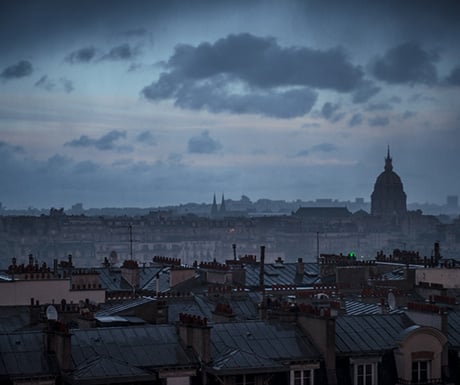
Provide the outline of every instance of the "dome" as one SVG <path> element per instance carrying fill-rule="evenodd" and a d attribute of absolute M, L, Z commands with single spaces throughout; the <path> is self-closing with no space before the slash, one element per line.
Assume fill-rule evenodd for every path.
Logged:
<path fill-rule="evenodd" d="M 384 170 L 377 178 L 374 186 L 374 190 L 371 196 L 371 214 L 379 216 L 400 216 L 406 214 L 407 210 L 406 205 L 406 195 L 403 189 L 403 185 L 401 179 L 393 170 L 392 159 L 388 148 L 387 156 L 385 159 L 385 165 Z"/>

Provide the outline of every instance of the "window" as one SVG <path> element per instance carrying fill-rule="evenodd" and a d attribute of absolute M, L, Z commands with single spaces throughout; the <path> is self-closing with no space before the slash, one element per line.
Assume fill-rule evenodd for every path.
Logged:
<path fill-rule="evenodd" d="M 412 382 L 416 383 L 423 382 L 427 382 L 431 377 L 431 361 L 427 360 L 421 360 L 417 361 L 413 361 L 412 366 Z"/>
<path fill-rule="evenodd" d="M 374 382 L 374 370 L 375 364 L 373 363 L 364 363 L 362 364 L 355 364 L 355 379 L 354 384 L 357 385 L 373 385 L 377 382 Z"/>
<path fill-rule="evenodd" d="M 292 372 L 291 379 L 291 385 L 312 385 L 314 384 L 314 380 L 313 370 L 311 369 L 306 369 L 302 370 L 295 370 Z"/>

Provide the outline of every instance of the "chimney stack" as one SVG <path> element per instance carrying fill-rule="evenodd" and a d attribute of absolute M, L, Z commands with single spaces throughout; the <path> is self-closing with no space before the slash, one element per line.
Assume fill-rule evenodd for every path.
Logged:
<path fill-rule="evenodd" d="M 236 255 L 236 244 L 234 244 L 236 243 L 232 244 L 233 252 L 234 259 L 235 261 L 237 260 Z"/>
<path fill-rule="evenodd" d="M 187 347 L 191 347 L 197 354 L 200 360 L 205 363 L 209 363 L 211 360 L 211 342 L 210 338 L 211 334 L 211 326 L 208 326 L 206 318 L 202 318 L 191 314 L 179 313 L 178 332 L 182 341 Z"/>
<path fill-rule="evenodd" d="M 72 369 L 71 344 L 71 335 L 68 328 L 64 323 L 57 321 L 49 320 L 47 329 L 45 331 L 45 348 L 47 352 L 55 354 L 59 364 L 60 369 L 63 371 L 67 371 Z"/>
<path fill-rule="evenodd" d="M 296 269 L 296 275 L 301 276 L 303 277 L 304 273 L 304 265 L 303 260 L 302 258 L 298 258 Z"/>
<path fill-rule="evenodd" d="M 260 246 L 260 264 L 259 281 L 259 285 L 262 290 L 263 290 L 264 286 L 264 273 L 265 255 L 265 246 L 261 245 L 263 246 Z"/>

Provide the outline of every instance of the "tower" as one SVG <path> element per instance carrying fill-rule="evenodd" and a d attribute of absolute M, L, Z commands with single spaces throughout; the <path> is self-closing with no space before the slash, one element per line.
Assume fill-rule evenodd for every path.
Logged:
<path fill-rule="evenodd" d="M 212 207 L 211 208 L 211 217 L 213 218 L 217 217 L 218 213 L 218 210 L 216 200 L 216 196 L 214 192 Z"/>
<path fill-rule="evenodd" d="M 403 185 L 400 178 L 393 170 L 392 159 L 390 155 L 390 149 L 388 145 L 387 155 L 385 159 L 385 163 L 384 170 L 377 178 L 374 186 L 374 190 L 371 196 L 371 214 L 376 216 L 387 217 L 399 217 L 403 216 L 407 213 L 406 200 L 406 195 L 403 189 Z"/>
<path fill-rule="evenodd" d="M 226 209 L 225 204 L 224 194 L 222 192 L 222 197 L 221 202 L 220 209 L 219 211 L 221 215 L 226 213 Z"/>

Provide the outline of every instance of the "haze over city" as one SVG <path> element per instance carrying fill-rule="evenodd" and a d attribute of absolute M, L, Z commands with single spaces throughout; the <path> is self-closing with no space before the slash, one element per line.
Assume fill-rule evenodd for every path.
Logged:
<path fill-rule="evenodd" d="M 287 200 L 325 198 L 352 200 L 357 196 L 369 200 L 377 174 L 381 173 L 389 144 L 395 172 L 401 175 L 408 202 L 445 202 L 446 195 L 460 195 L 459 163 L 460 88 L 460 7 L 456 1 L 230 1 L 112 1 L 108 2 L 1 1 L 0 12 L 0 201 L 6 208 L 69 206 L 80 201 L 87 207 L 126 206 L 146 207 L 193 202 L 210 202 L 214 193 L 235 199 L 244 194 L 253 199 L 264 198 Z"/>

